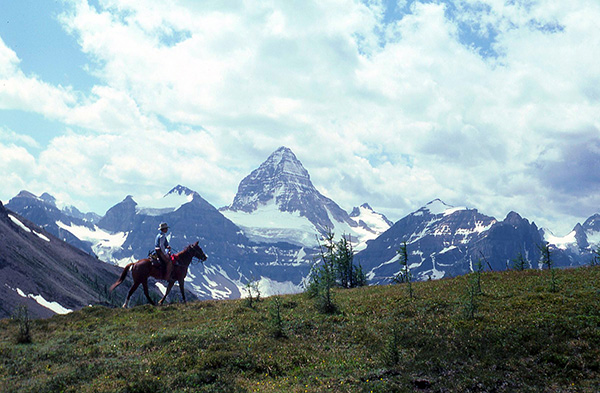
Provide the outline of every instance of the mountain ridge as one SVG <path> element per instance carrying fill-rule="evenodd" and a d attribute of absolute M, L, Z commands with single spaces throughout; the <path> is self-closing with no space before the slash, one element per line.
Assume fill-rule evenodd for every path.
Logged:
<path fill-rule="evenodd" d="M 110 263 L 123 265 L 145 257 L 153 247 L 158 225 L 166 221 L 171 227 L 168 240 L 176 250 L 198 240 L 210 258 L 205 264 L 191 267 L 188 278 L 189 286 L 201 299 L 238 297 L 245 296 L 248 283 L 257 283 L 263 294 L 300 292 L 314 262 L 318 257 L 319 236 L 329 229 L 339 236 L 346 235 L 360 245 L 354 247 L 356 258 L 373 284 L 389 283 L 400 270 L 397 251 L 404 241 L 408 244 L 410 265 L 416 279 L 423 280 L 454 276 L 471 272 L 481 258 L 490 269 L 503 270 L 511 266 L 512 260 L 522 253 L 531 267 L 538 268 L 539 246 L 546 240 L 552 245 L 558 266 L 575 266 L 586 263 L 592 248 L 600 244 L 600 215 L 592 216 L 565 238 L 554 237 L 514 211 L 509 212 L 503 220 L 488 216 L 473 208 L 450 206 L 440 199 L 434 199 L 394 223 L 364 203 L 348 214 L 332 200 L 323 196 L 312 184 L 309 173 L 290 149 L 282 146 L 270 155 L 261 165 L 242 180 L 232 205 L 218 210 L 197 192 L 181 184 L 176 185 L 155 202 L 145 197 L 145 206 L 141 206 L 133 196 L 129 195 L 109 209 L 104 216 L 94 222 L 75 217 L 56 207 L 55 199 L 46 193 L 38 197 L 25 190 L 8 202 L 19 214 L 79 248 Z M 337 209 L 343 211 L 343 218 L 338 222 L 333 213 Z"/>

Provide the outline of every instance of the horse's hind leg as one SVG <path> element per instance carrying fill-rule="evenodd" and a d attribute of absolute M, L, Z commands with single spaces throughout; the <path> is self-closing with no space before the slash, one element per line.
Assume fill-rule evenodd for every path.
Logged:
<path fill-rule="evenodd" d="M 125 302 L 122 307 L 125 308 L 127 308 L 131 297 L 135 291 L 138 287 L 140 283 L 138 282 L 134 282 L 134 283 L 129 291 L 126 299 Z"/>
<path fill-rule="evenodd" d="M 153 305 L 155 305 L 155 303 L 151 298 L 149 294 L 148 285 L 147 279 L 142 282 L 144 293 L 149 303 L 150 303 Z"/>

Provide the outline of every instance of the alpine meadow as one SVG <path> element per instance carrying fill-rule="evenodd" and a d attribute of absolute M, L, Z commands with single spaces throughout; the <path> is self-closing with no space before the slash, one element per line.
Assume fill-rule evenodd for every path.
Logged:
<path fill-rule="evenodd" d="M 65 315 L 30 321 L 31 343 L 16 343 L 23 320 L 0 320 L 0 390 L 4 392 L 426 392 L 595 392 L 600 389 L 600 268 L 596 266 L 556 271 L 557 289 L 551 290 L 550 271 L 531 270 L 481 273 L 481 289 L 472 299 L 469 295 L 476 273 L 455 278 L 413 283 L 414 297 L 409 297 L 407 284 L 400 284 L 333 290 L 336 313 L 320 313 L 313 300 L 304 294 L 264 298 L 250 305 L 244 300 L 201 301 L 157 307 L 146 305 L 125 310 L 93 306 Z"/>

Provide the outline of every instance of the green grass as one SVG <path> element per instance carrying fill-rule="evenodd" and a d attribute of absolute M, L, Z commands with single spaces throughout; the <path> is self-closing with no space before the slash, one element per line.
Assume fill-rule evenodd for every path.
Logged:
<path fill-rule="evenodd" d="M 32 344 L 17 344 L 18 321 L 0 320 L 0 392 L 410 392 L 420 390 L 435 392 L 600 392 L 600 267 L 557 271 L 559 290 L 551 293 L 548 283 L 550 273 L 531 270 L 481 274 L 482 294 L 477 296 L 477 310 L 473 318 L 466 318 L 464 314 L 470 277 L 413 283 L 415 299 L 410 300 L 404 284 L 334 291 L 334 299 L 339 309 L 337 314 L 327 315 L 317 312 L 313 301 L 303 294 L 280 297 L 283 338 L 273 334 L 273 299 L 267 298 L 249 308 L 243 300 L 198 302 L 157 307 L 139 306 L 128 310 L 91 307 L 70 314 L 31 322 Z"/>

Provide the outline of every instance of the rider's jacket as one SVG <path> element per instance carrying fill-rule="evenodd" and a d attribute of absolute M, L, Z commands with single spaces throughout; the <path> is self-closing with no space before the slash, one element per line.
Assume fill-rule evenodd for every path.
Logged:
<path fill-rule="evenodd" d="M 156 236 L 155 243 L 155 249 L 160 249 L 164 255 L 168 255 L 167 248 L 168 244 L 169 245 L 166 234 L 162 232 L 161 232 Z"/>

